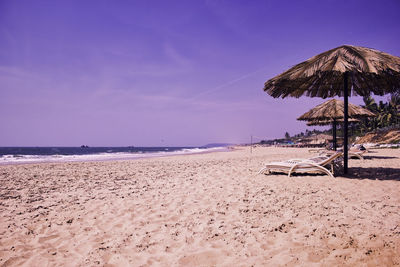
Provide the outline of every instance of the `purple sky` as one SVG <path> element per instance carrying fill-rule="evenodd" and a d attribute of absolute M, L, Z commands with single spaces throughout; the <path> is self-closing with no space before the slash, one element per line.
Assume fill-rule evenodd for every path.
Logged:
<path fill-rule="evenodd" d="M 130 1 L 28 1 L 2 0 L 0 7 L 0 146 L 78 146 L 82 144 L 93 146 L 185 146 L 219 142 L 241 143 L 250 141 L 250 135 L 268 138 L 283 137 L 286 131 L 293 134 L 306 130 L 306 123 L 296 121 L 297 117 L 325 100 L 318 98 L 274 99 L 262 91 L 264 82 L 294 65 L 326 50 L 345 44 L 366 46 L 400 56 L 400 0 L 367 1 L 337 0 L 315 1 Z M 350 102 L 357 104 L 363 103 L 360 98 L 352 97 Z"/>

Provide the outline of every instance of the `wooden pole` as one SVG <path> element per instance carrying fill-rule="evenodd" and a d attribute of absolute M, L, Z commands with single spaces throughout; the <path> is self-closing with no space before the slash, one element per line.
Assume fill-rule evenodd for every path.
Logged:
<path fill-rule="evenodd" d="M 336 129 L 336 119 L 333 119 L 332 131 L 333 133 L 333 148 L 335 152 L 337 149 L 337 144 Z"/>
<path fill-rule="evenodd" d="M 343 128 L 344 136 L 344 150 L 343 148 L 344 154 L 344 174 L 348 174 L 348 72 L 345 72 L 344 75 L 344 130 Z"/>

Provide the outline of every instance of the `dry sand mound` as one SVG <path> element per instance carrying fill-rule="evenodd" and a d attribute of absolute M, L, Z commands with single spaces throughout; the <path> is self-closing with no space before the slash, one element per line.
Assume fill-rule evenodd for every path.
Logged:
<path fill-rule="evenodd" d="M 377 133 L 368 133 L 355 142 L 358 144 L 369 143 L 376 143 L 387 144 L 400 143 L 400 130 L 388 130 L 390 131 L 386 131 Z"/>

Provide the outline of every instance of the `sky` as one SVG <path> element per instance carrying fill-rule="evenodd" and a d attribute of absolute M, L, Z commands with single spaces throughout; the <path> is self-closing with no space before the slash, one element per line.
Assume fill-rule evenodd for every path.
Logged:
<path fill-rule="evenodd" d="M 264 82 L 312 56 L 344 44 L 371 47 L 400 57 L 400 0 L 369 1 L 365 0 L 243 1 L 230 0 L 142 1 L 45 1 L 1 0 L 0 6 L 0 146 L 131 146 L 197 146 L 215 142 L 232 143 L 248 143 L 252 135 L 254 140 L 280 138 L 288 131 L 291 135 L 313 128 L 295 119 L 326 99 L 302 97 L 297 98 L 274 99 L 263 91 Z M 351 97 L 349 103 L 362 104 L 361 97 Z"/>

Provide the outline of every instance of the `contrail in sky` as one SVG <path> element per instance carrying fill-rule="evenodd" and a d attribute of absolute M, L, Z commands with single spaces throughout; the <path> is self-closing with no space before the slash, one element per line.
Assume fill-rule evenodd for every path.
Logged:
<path fill-rule="evenodd" d="M 257 70 L 253 72 L 248 73 L 240 77 L 230 81 L 218 86 L 208 90 L 206 90 L 188 99 L 189 100 L 193 100 L 201 96 L 203 96 L 219 90 L 225 87 L 233 84 L 237 82 L 247 78 L 265 69 L 265 67 L 262 68 Z"/>

